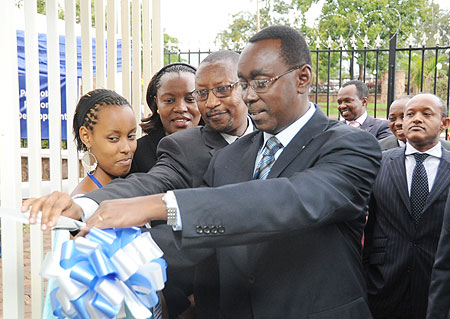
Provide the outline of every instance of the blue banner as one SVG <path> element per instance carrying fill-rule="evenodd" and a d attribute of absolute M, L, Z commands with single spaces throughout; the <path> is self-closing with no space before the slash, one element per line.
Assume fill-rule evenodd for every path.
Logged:
<path fill-rule="evenodd" d="M 49 131 L 48 110 L 49 106 L 48 101 L 48 82 L 46 76 L 40 76 L 40 108 L 41 130 L 41 139 L 49 139 Z M 24 75 L 19 75 L 19 87 L 20 115 L 19 113 L 20 121 L 20 129 L 21 133 L 20 135 L 22 139 L 27 139 L 27 127 L 26 123 L 27 115 L 26 87 Z M 67 123 L 66 100 L 66 87 L 65 78 L 61 78 L 61 121 L 62 139 L 67 141 Z"/>
<path fill-rule="evenodd" d="M 40 86 L 41 139 L 49 139 L 48 120 L 48 71 L 47 48 L 47 39 L 46 34 L 38 34 L 39 66 Z M 25 65 L 25 42 L 23 30 L 17 30 L 18 71 L 19 75 L 20 116 L 21 138 L 26 140 L 27 136 L 27 130 L 26 123 L 27 113 L 25 76 L 26 72 Z M 67 123 L 66 100 L 66 65 L 65 42 L 65 37 L 60 34 L 59 39 L 60 65 L 61 99 L 62 140 L 67 140 Z M 81 37 L 76 37 L 77 47 L 77 77 L 81 79 Z M 121 72 L 122 68 L 122 46 L 121 39 L 117 39 L 117 72 Z M 96 77 L 96 57 L 95 52 L 96 42 L 93 37 L 92 42 L 93 77 Z M 68 135 L 71 136 L 71 131 Z"/>

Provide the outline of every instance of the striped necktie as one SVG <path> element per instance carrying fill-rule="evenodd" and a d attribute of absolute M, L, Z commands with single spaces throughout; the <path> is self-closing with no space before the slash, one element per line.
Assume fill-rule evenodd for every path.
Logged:
<path fill-rule="evenodd" d="M 283 146 L 278 139 L 274 135 L 268 139 L 264 148 L 261 159 L 258 164 L 255 170 L 253 177 L 255 179 L 266 179 L 275 161 L 275 156 L 276 152 L 282 148 Z"/>

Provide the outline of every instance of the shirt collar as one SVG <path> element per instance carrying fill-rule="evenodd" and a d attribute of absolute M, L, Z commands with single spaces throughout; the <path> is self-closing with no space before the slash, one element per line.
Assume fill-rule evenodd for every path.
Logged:
<path fill-rule="evenodd" d="M 354 120 L 355 121 L 359 123 L 360 125 L 361 126 L 367 118 L 368 114 L 366 110 L 360 117 Z M 346 124 L 349 124 L 350 121 L 347 121 L 346 119 Z"/>
<path fill-rule="evenodd" d="M 415 153 L 425 153 L 437 158 L 441 158 L 442 156 L 442 151 L 441 142 L 439 141 L 435 146 L 424 152 L 421 152 L 417 150 L 407 141 L 406 145 L 405 154 L 406 156 L 411 155 Z"/>
<path fill-rule="evenodd" d="M 310 102 L 310 106 L 307 112 L 305 113 L 298 119 L 279 133 L 275 135 L 285 149 L 293 138 L 304 126 L 311 118 L 314 114 L 316 110 L 314 103 Z M 263 145 L 265 145 L 266 141 L 274 135 L 264 132 L 264 141 Z"/>
<path fill-rule="evenodd" d="M 227 143 L 230 144 L 236 141 L 240 136 L 237 136 L 224 133 L 220 133 Z M 254 131 L 254 127 L 252 122 L 247 116 L 247 128 L 243 135 L 242 136 L 246 135 Z"/>

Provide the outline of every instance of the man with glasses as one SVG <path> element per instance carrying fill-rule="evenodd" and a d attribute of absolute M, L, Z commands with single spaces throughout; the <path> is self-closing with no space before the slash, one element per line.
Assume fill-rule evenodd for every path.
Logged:
<path fill-rule="evenodd" d="M 112 209 L 117 209 L 122 215 L 128 215 L 134 213 L 134 207 L 131 202 L 124 210 L 119 202 L 111 199 L 134 197 L 164 192 L 168 190 L 201 186 L 210 160 L 214 152 L 234 142 L 237 138 L 254 130 L 253 125 L 248 116 L 247 108 L 241 97 L 240 88 L 237 84 L 237 65 L 240 54 L 230 51 L 218 51 L 207 56 L 198 67 L 195 80 L 197 89 L 193 94 L 197 101 L 199 110 L 206 125 L 169 135 L 161 140 L 157 150 L 158 162 L 148 173 L 139 173 L 130 175 L 127 179 L 117 179 L 97 192 L 88 193 L 85 198 L 76 199 L 75 203 L 80 204 L 86 216 L 91 215 L 102 201 L 113 200 L 104 203 Z M 164 291 L 169 312 L 169 317 L 174 318 L 191 306 L 187 296 L 192 293 L 191 289 L 193 269 L 174 267 L 182 262 L 178 260 L 172 261 L 169 253 L 167 259 L 169 264 L 168 273 L 169 280 Z M 195 297 L 197 318 L 213 319 L 216 314 L 218 305 L 218 296 L 211 287 L 216 287 L 217 275 L 214 258 L 204 261 L 199 268 L 201 274 L 195 282 Z M 172 240 L 172 229 L 164 225 L 152 228 L 152 234 L 155 240 L 163 247 L 168 249 L 164 243 Z M 54 193 L 55 197 L 63 198 L 61 193 Z M 188 318 L 189 309 L 184 313 L 183 318 Z"/>
<path fill-rule="evenodd" d="M 145 223 L 150 219 L 165 219 L 174 229 L 174 239 L 181 253 L 194 258 L 192 248 L 204 248 L 216 254 L 220 273 L 220 318 L 371 318 L 367 304 L 365 287 L 360 258 L 361 238 L 365 220 L 365 208 L 372 184 L 380 165 L 381 153 L 376 139 L 368 133 L 329 119 L 322 111 L 307 99 L 312 78 L 310 53 L 304 38 L 294 29 L 282 26 L 271 26 L 252 37 L 240 56 L 238 73 L 243 99 L 254 122 L 260 130 L 245 136 L 215 154 L 204 178 L 209 187 L 181 190 L 133 199 L 141 208 L 137 214 L 124 218 L 101 207 L 88 221 L 87 232 L 90 226 L 127 226 Z"/>

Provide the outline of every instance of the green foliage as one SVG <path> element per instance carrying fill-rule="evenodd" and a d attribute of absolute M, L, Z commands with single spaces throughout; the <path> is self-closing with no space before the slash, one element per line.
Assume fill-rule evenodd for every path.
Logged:
<path fill-rule="evenodd" d="M 257 32 L 257 20 L 256 13 L 244 12 L 239 12 L 239 13 L 232 15 L 233 21 L 227 29 L 219 33 L 216 38 L 215 43 L 223 49 L 238 51 L 242 50 L 249 38 Z M 288 25 L 300 29 L 300 22 L 304 22 L 305 20 L 304 14 L 295 10 L 293 5 L 282 1 L 261 0 L 260 3 L 259 13 L 260 19 L 260 29 L 264 28 L 270 25 L 279 24 Z"/>
<path fill-rule="evenodd" d="M 49 140 L 47 139 L 42 139 L 41 142 L 41 149 L 49 149 Z M 28 146 L 28 140 L 26 139 L 20 139 L 20 147 L 23 148 L 27 148 Z M 61 149 L 67 149 L 67 140 L 62 140 L 61 143 Z"/>
<path fill-rule="evenodd" d="M 437 63 L 436 60 L 436 56 L 434 52 L 427 51 L 424 58 L 423 65 L 423 76 L 422 73 L 422 59 L 421 52 L 413 52 L 411 55 L 411 64 L 410 68 L 411 72 L 410 77 L 410 93 L 414 95 L 421 91 L 424 92 L 434 92 L 434 86 L 436 82 L 436 94 L 445 100 L 447 99 L 448 73 L 448 57 L 442 49 L 438 53 Z M 399 63 L 399 69 L 408 71 L 408 64 L 409 60 L 407 54 L 405 54 Z M 436 72 L 436 80 L 435 77 L 435 70 Z M 422 84 L 422 90 L 420 89 Z"/>
<path fill-rule="evenodd" d="M 164 65 L 171 63 L 178 62 L 186 62 L 187 60 L 180 57 L 178 53 L 179 51 L 179 41 L 176 37 L 172 37 L 166 33 L 164 33 L 164 52 L 166 52 L 166 54 L 164 54 Z M 170 62 L 169 61 L 169 56 L 168 52 L 170 52 Z M 172 54 L 172 53 L 176 52 L 176 54 Z"/>
<path fill-rule="evenodd" d="M 316 50 L 316 39 L 320 39 L 320 50 L 329 47 L 326 43 L 329 37 L 332 41 L 331 49 L 340 50 L 339 40 L 342 35 L 345 49 L 352 49 L 350 38 L 355 35 L 356 43 L 356 49 L 363 49 L 366 45 L 368 49 L 377 48 L 375 41 L 379 35 L 381 41 L 378 46 L 384 49 L 389 48 L 389 40 L 393 34 L 397 32 L 397 47 L 407 47 L 409 34 L 416 36 L 416 45 L 420 42 L 420 35 L 424 33 L 428 36 L 427 45 L 434 46 L 435 42 L 433 35 L 439 30 L 442 37 L 450 34 L 450 13 L 441 9 L 429 0 L 404 0 L 400 1 L 382 0 L 324 0 L 322 11 L 313 28 L 306 26 L 306 15 L 312 4 L 317 4 L 320 0 L 261 0 L 259 13 L 261 28 L 271 25 L 280 24 L 289 25 L 297 29 L 306 36 L 312 51 Z M 233 20 L 227 29 L 218 34 L 216 41 L 223 49 L 242 50 L 250 37 L 257 32 L 256 27 L 256 14 L 248 12 L 240 12 L 232 16 Z M 346 78 L 358 76 L 361 80 L 366 67 L 366 78 L 374 77 L 376 68 L 377 60 L 375 52 L 367 52 L 365 58 L 363 53 L 355 51 L 354 55 L 355 71 L 350 65 L 351 54 L 343 52 L 342 76 Z M 328 53 L 319 53 L 319 78 L 318 83 L 322 84 L 328 81 Z M 339 75 L 339 64 L 340 56 L 339 52 L 332 52 L 330 56 L 330 79 L 337 79 Z M 378 72 L 379 76 L 387 70 L 388 58 L 388 52 L 379 52 L 378 57 Z M 317 57 L 316 52 L 312 52 L 313 64 L 315 70 Z M 368 44 L 364 45 L 364 39 L 367 35 Z"/>

